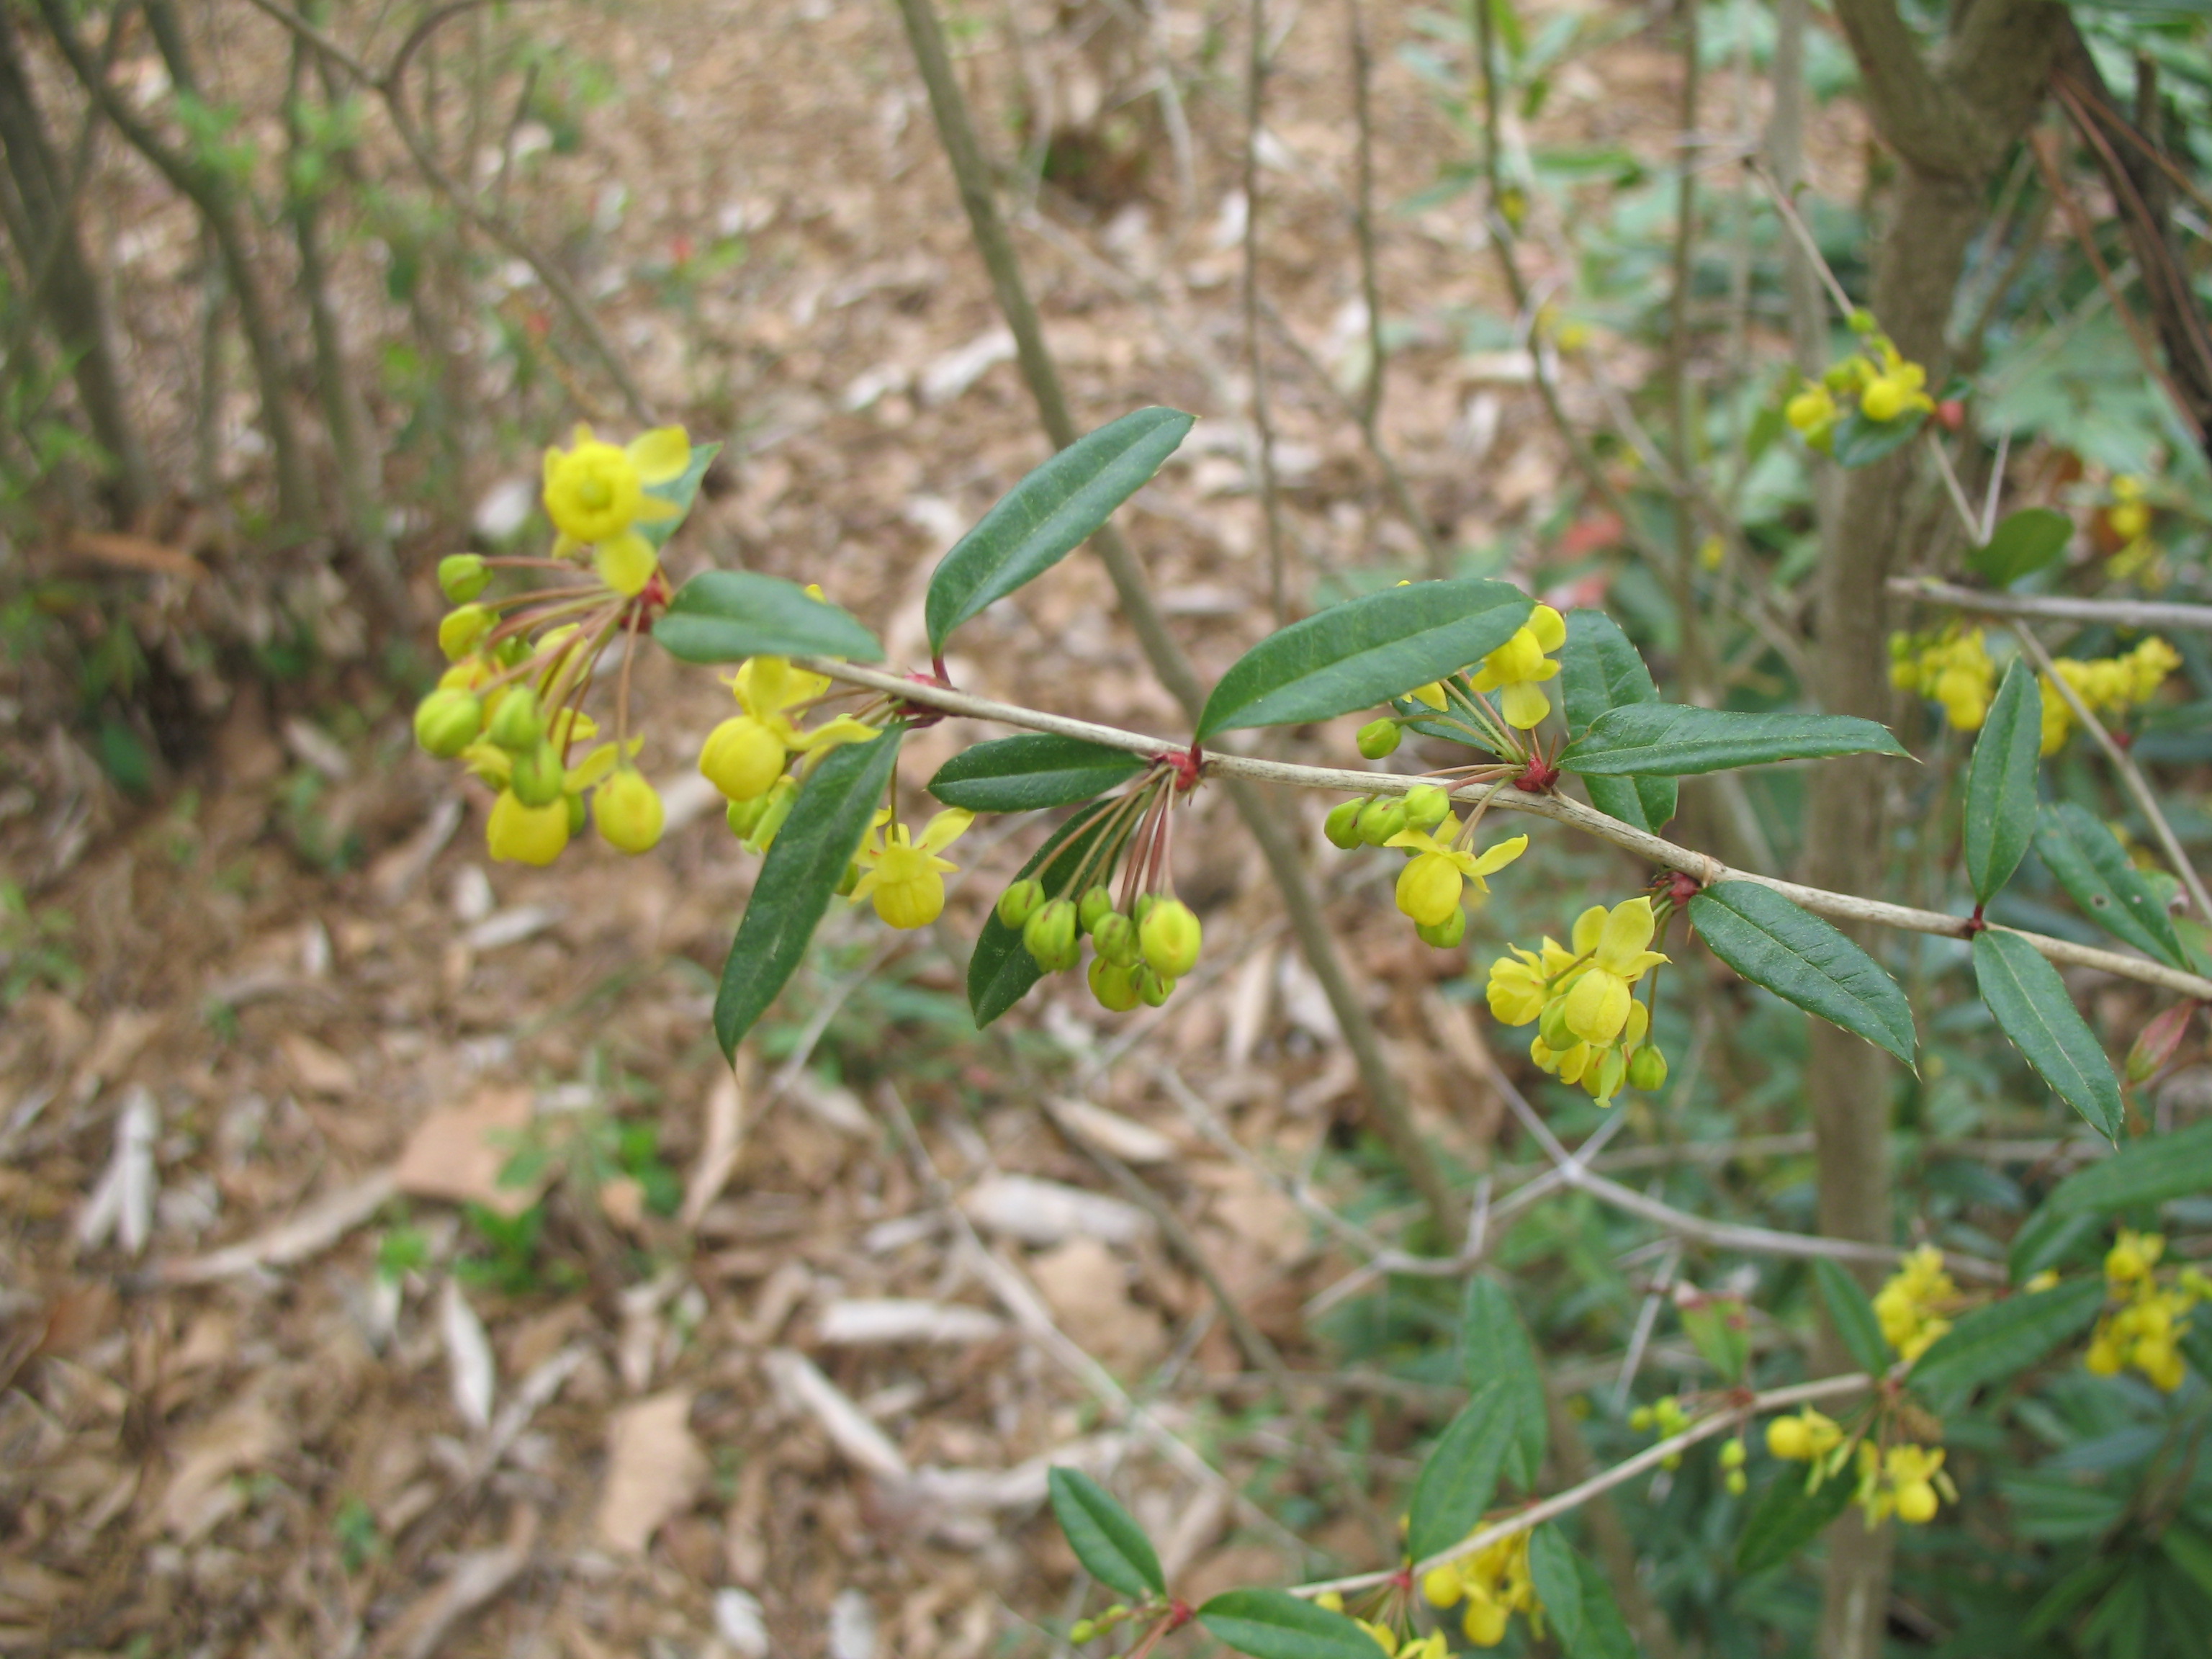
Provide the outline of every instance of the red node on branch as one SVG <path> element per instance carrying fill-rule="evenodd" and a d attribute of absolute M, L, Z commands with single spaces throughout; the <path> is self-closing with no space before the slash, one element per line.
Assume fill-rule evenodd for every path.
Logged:
<path fill-rule="evenodd" d="M 1978 902 L 1970 916 L 1961 925 L 1961 936 L 1969 939 L 1987 929 L 1989 925 L 1984 918 L 1984 907 Z"/>
<path fill-rule="evenodd" d="M 634 634 L 647 631 L 665 613 L 672 601 L 673 592 L 662 572 L 656 568 L 644 587 L 634 597 L 625 613 L 621 625 L 625 631 Z"/>
<path fill-rule="evenodd" d="M 1684 872 L 1668 872 L 1666 878 L 1666 896 L 1679 908 L 1685 906 L 1702 890 L 1702 884 L 1697 878 Z"/>
<path fill-rule="evenodd" d="M 1175 788 L 1177 793 L 1187 793 L 1194 789 L 1200 780 L 1205 763 L 1205 757 L 1200 743 L 1194 739 L 1186 752 L 1166 751 L 1154 757 L 1154 763 L 1170 769 L 1175 775 Z"/>
<path fill-rule="evenodd" d="M 1170 1599 L 1165 1632 L 1171 1632 L 1189 1623 L 1194 1616 L 1194 1609 L 1183 1599 L 1178 1597 Z"/>
<path fill-rule="evenodd" d="M 912 730 L 922 730 L 939 723 L 945 717 L 945 712 L 906 700 L 900 704 L 899 717 L 908 721 Z M 942 656 L 939 655 L 933 658 L 933 673 L 910 672 L 904 677 L 909 683 L 948 690 L 956 690 L 946 677 Z"/>
<path fill-rule="evenodd" d="M 1552 792 L 1559 775 L 1559 769 L 1539 753 L 1532 757 L 1524 769 L 1514 781 L 1515 787 L 1522 793 L 1532 794 L 1545 794 Z"/>

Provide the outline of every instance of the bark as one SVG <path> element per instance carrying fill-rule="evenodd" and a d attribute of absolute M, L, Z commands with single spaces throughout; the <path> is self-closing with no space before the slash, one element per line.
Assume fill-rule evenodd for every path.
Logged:
<path fill-rule="evenodd" d="M 70 359 L 78 401 L 94 437 L 114 463 L 106 490 L 117 517 L 127 521 L 153 504 L 159 492 L 151 463 L 128 408 L 103 291 L 95 282 L 84 254 L 69 179 L 50 145 L 9 14 L 0 9 L 0 140 L 21 219 L 17 238 L 21 262 L 36 289 L 32 300 L 50 320 L 56 339 Z"/>
<path fill-rule="evenodd" d="M 2033 0 L 1976 0 L 1939 52 L 1927 58 L 1891 0 L 1838 0 L 1836 12 L 1861 67 L 1868 107 L 1880 137 L 1898 155 L 1899 170 L 1876 258 L 1871 308 L 1902 353 L 1926 365 L 1931 385 L 1946 378 L 1944 331 L 1991 173 L 2040 101 L 2064 9 Z M 1887 462 L 1848 474 L 1820 574 L 1816 690 L 1826 711 L 1887 720 L 1893 695 L 1887 681 L 1886 578 L 1911 562 L 1918 526 L 1909 516 L 1917 448 L 1911 446 Z M 1810 1024 L 1806 1087 L 1816 1141 L 1820 1231 L 1831 1236 L 1887 1243 L 1893 1226 L 1887 1139 L 1893 1077 L 1889 1063 L 1861 1041 L 1816 1019 Z M 1862 893 L 1878 887 L 1884 873 L 1886 769 L 1881 762 L 1857 757 L 1816 768 L 1807 796 L 1805 868 L 1808 884 Z M 1853 1514 L 1831 1528 L 1819 1650 L 1821 1659 L 1879 1659 L 1886 1620 L 1892 1540 L 1887 1527 L 1870 1534 Z M 1817 1363 L 1849 1365 L 1832 1331 Z"/>

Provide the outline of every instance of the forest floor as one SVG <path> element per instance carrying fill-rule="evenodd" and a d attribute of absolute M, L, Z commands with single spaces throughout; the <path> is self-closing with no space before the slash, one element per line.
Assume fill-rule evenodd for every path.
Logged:
<path fill-rule="evenodd" d="M 708 1031 L 714 976 L 754 874 L 690 763 L 727 693 L 655 660 L 640 680 L 671 830 L 651 858 L 583 843 L 543 872 L 487 860 L 482 794 L 410 748 L 404 696 L 357 667 L 313 707 L 241 691 L 204 757 L 154 806 L 116 809 L 88 835 L 41 811 L 5 825 L 4 866 L 65 929 L 53 982 L 16 1002 L 0 1039 L 0 1654 L 957 1656 L 1049 1650 L 1075 1571 L 1042 1501 L 1049 1462 L 1111 1476 L 1188 1594 L 1383 1559 L 1407 1444 L 1452 1396 L 1346 1363 L 1308 1310 L 1359 1258 L 1283 1194 L 1287 1176 L 1395 1237 L 1412 1218 L 1356 1156 L 1357 1075 L 1232 817 L 1202 799 L 1181 838 L 1178 882 L 1206 921 L 1206 962 L 1164 1009 L 1115 1019 L 1057 982 L 979 1040 L 958 994 L 964 945 L 1034 831 L 979 823 L 942 929 L 896 938 L 843 908 L 732 1077 Z M 541 156 L 518 198 L 537 220 L 592 202 L 637 270 L 720 241 L 744 257 L 674 291 L 582 264 L 653 398 L 728 447 L 671 563 L 741 564 L 823 586 L 908 661 L 924 658 L 921 599 L 935 556 L 1045 453 L 889 6 L 688 0 L 513 13 L 611 76 L 575 154 Z M 1267 628 L 1271 555 L 1245 450 L 1239 53 L 1200 50 L 1216 17 L 1171 3 L 1160 11 L 1193 137 L 1188 179 L 1164 135 L 1128 161 L 1115 123 L 1161 134 L 1146 47 L 1021 8 L 1018 50 L 997 20 L 967 33 L 963 70 L 988 116 L 1049 103 L 1081 167 L 1021 219 L 1029 273 L 1083 425 L 1158 401 L 1204 418 L 1126 519 L 1176 629 L 1210 678 Z M 1604 525 L 1562 526 L 1563 466 L 1498 296 L 1473 194 L 1407 210 L 1462 141 L 1400 49 L 1425 42 L 1409 12 L 1372 5 L 1380 281 L 1392 339 L 1383 435 L 1448 545 L 1529 550 L 1544 524 L 1602 548 Z M 1319 371 L 1355 380 L 1364 337 L 1348 203 L 1357 159 L 1341 6 L 1282 9 L 1261 218 L 1267 298 Z M 1389 908 L 1381 860 L 1335 855 L 1318 836 L 1322 800 L 1288 800 L 1333 890 L 1333 919 L 1428 1135 L 1479 1165 L 1498 1129 L 1466 952 L 1424 948 Z M 1098 566 L 1079 556 L 969 629 L 949 666 L 964 688 L 1173 735 L 1182 719 L 1145 671 Z M 1422 563 L 1340 398 L 1268 330 L 1291 605 L 1329 598 L 1338 573 Z M 1541 131 L 1667 161 L 1675 60 L 1627 27 L 1555 76 Z M 1299 1407 L 1373 1431 L 1349 1500 L 1195 1270 L 1198 1258 L 1293 1368 L 1320 1377 Z M 981 730 L 950 722 L 908 744 L 908 787 Z M 1298 734 L 1298 752 L 1348 757 L 1351 722 Z M 1622 344 L 1610 372 L 1631 385 L 1652 366 Z M 520 442 L 495 486 L 535 472 Z M 1136 1198 L 1093 1152 L 1137 1171 Z M 1533 551 L 1504 573 L 1543 584 Z"/>

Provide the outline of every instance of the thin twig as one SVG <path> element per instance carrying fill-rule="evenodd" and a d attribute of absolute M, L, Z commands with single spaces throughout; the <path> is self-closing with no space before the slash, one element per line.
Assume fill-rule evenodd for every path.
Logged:
<path fill-rule="evenodd" d="M 1888 579 L 1887 590 L 1894 596 L 1925 604 L 1946 605 L 1984 615 L 2038 618 L 2124 629 L 2168 629 L 2212 631 L 2212 605 L 2152 600 L 2081 599 L 2062 596 L 2032 596 L 1982 592 L 1924 577 L 1899 576 Z"/>
<path fill-rule="evenodd" d="M 2212 901 L 2138 767 L 2087 706 L 2076 689 L 2057 670 L 2046 651 L 2025 623 L 2014 623 L 2012 629 L 2047 684 L 2054 685 L 2075 717 L 2087 730 L 2120 776 L 2125 788 L 2144 814 L 2173 869 L 2185 885 L 2200 920 L 2212 921 Z"/>
<path fill-rule="evenodd" d="M 1248 22 L 1250 40 L 1248 56 L 1243 182 L 1246 206 L 1243 242 L 1243 303 L 1250 413 L 1255 435 L 1258 480 L 1267 538 L 1271 605 L 1275 627 L 1281 629 L 1288 621 L 1280 498 L 1274 458 L 1274 439 L 1267 394 L 1267 369 L 1260 331 L 1261 143 L 1267 64 L 1264 0 L 1249 0 Z"/>
<path fill-rule="evenodd" d="M 1678 871 L 1708 886 L 1724 881 L 1748 881 L 1770 889 L 1817 914 L 1896 929 L 1964 939 L 1972 936 L 1969 919 L 1815 888 L 1731 867 L 1720 860 L 1651 835 L 1559 794 L 1528 794 L 1508 788 L 1491 799 L 1492 809 L 1546 818 L 1591 835 L 1666 869 Z M 1152 758 L 1182 753 L 1187 744 L 1000 702 L 830 659 L 794 659 L 828 678 L 890 693 L 934 709 L 1025 729 L 1058 733 Z M 1419 776 L 1299 765 L 1215 750 L 1205 756 L 1206 772 L 1231 782 L 1245 780 L 1354 794 L 1403 794 L 1429 781 Z M 2053 963 L 2093 969 L 2203 1000 L 2212 1000 L 2212 981 L 2154 961 L 1990 923 L 1992 929 L 2013 933 Z M 1482 786 L 1468 785 L 1455 793 L 1455 799 L 1470 805 L 1487 793 Z"/>

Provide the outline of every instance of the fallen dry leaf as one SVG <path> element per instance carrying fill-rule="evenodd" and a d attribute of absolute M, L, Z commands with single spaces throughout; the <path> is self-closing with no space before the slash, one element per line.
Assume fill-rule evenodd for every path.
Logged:
<path fill-rule="evenodd" d="M 351 1095 L 360 1085 L 356 1070 L 349 1061 L 325 1046 L 299 1032 L 286 1032 L 279 1042 L 298 1084 L 308 1092 L 336 1098 Z"/>
<path fill-rule="evenodd" d="M 535 1200 L 539 1185 L 501 1186 L 498 1176 L 515 1151 L 515 1139 L 530 1122 L 533 1100 L 529 1090 L 488 1087 L 464 1105 L 434 1111 L 418 1125 L 404 1146 L 393 1173 L 398 1190 L 410 1195 L 481 1204 L 508 1216 L 518 1214 Z"/>
<path fill-rule="evenodd" d="M 707 1470 L 707 1461 L 688 1426 L 693 1394 L 689 1389 L 675 1389 L 628 1404 L 614 1411 L 609 1419 L 607 1472 L 594 1522 L 594 1533 L 601 1546 L 622 1554 L 641 1554 L 657 1528 L 688 1506 Z"/>
<path fill-rule="evenodd" d="M 229 1479 L 279 1450 L 287 1438 L 265 1399 L 257 1392 L 239 1401 L 184 1439 L 173 1474 L 158 1507 L 164 1528 L 186 1542 L 199 1537 L 233 1508 L 237 1501 Z"/>

